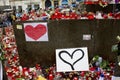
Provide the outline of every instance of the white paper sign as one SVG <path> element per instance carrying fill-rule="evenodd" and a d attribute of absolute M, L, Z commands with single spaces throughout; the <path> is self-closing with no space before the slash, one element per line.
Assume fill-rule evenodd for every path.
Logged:
<path fill-rule="evenodd" d="M 91 35 L 89 34 L 84 34 L 83 36 L 83 40 L 91 40 Z"/>
<path fill-rule="evenodd" d="M 61 49 L 56 49 L 56 64 L 57 72 L 62 72 L 77 71 L 88 71 L 89 69 L 88 56 L 88 52 L 87 47 L 83 47 L 81 48 L 75 48 Z"/>
<path fill-rule="evenodd" d="M 47 23 L 46 22 L 42 23 L 44 22 L 40 23 L 24 23 L 24 30 L 26 41 L 48 41 L 48 36 Z"/>

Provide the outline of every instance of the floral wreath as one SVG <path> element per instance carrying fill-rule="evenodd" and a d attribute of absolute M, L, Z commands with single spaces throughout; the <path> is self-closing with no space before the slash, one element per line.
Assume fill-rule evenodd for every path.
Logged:
<path fill-rule="evenodd" d="M 104 1 L 99 0 L 99 2 L 98 2 L 100 6 L 104 7 L 103 8 L 107 6 L 109 4 L 106 2 L 102 2 Z"/>

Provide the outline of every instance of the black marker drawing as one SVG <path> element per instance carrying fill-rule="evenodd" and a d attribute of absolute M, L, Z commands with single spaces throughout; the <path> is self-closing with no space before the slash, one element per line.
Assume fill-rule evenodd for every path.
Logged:
<path fill-rule="evenodd" d="M 59 54 L 60 59 L 65 63 L 69 64 L 71 67 L 73 71 L 74 69 L 74 65 L 83 58 L 85 54 L 83 50 L 81 49 L 76 49 L 71 55 L 69 52 L 65 51 L 60 51 Z M 61 54 L 64 53 L 68 54 L 71 58 L 72 60 L 73 58 L 73 56 L 76 51 L 78 51 L 82 52 L 82 56 L 79 58 L 72 64 L 61 57 Z"/>

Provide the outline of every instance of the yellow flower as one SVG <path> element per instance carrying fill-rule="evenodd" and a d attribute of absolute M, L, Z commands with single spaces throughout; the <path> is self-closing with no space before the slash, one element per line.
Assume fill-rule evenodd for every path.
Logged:
<path fill-rule="evenodd" d="M 37 79 L 35 80 L 48 80 L 46 79 L 40 75 L 39 75 Z"/>

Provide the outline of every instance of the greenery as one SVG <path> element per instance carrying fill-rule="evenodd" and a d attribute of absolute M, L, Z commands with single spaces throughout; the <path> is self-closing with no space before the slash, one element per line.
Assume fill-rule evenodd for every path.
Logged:
<path fill-rule="evenodd" d="M 5 53 L 2 49 L 2 43 L 0 43 L 0 61 L 6 60 L 5 59 Z"/>
<path fill-rule="evenodd" d="M 103 69 L 108 69 L 109 67 L 109 62 L 106 60 L 102 59 L 102 63 L 101 61 L 99 67 Z M 91 63 L 92 65 L 97 62 L 99 62 L 99 57 L 101 56 L 97 55 L 93 57 L 91 61 Z"/>
<path fill-rule="evenodd" d="M 100 65 L 100 68 L 104 69 L 108 69 L 109 62 L 105 60 L 103 60 Z"/>

